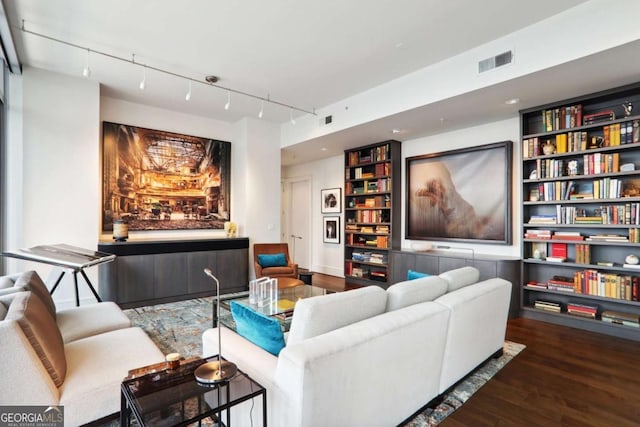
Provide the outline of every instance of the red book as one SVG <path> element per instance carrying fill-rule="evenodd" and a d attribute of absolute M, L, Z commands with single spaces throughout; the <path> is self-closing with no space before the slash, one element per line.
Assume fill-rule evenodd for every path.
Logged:
<path fill-rule="evenodd" d="M 551 243 L 551 256 L 553 257 L 566 258 L 567 256 L 567 244 L 565 243 Z"/>

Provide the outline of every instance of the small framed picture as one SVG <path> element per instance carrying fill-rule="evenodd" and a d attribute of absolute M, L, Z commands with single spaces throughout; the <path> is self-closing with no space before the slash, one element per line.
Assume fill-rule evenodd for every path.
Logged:
<path fill-rule="evenodd" d="M 340 244 L 340 217 L 336 216 L 328 216 L 323 218 L 323 243 L 333 243 Z"/>
<path fill-rule="evenodd" d="M 330 189 L 321 189 L 321 213 L 341 213 L 341 188 L 332 188 Z"/>

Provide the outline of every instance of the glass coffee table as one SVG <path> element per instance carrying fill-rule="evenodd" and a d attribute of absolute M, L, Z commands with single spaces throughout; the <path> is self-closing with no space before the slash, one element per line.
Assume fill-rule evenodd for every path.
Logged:
<path fill-rule="evenodd" d="M 299 286 L 279 289 L 277 301 L 272 302 L 261 307 L 256 304 L 250 304 L 248 292 L 237 294 L 229 298 L 222 298 L 220 302 L 220 319 L 217 319 L 217 313 L 216 302 L 214 299 L 213 308 L 213 327 L 217 326 L 218 320 L 223 325 L 230 329 L 235 330 L 235 323 L 231 315 L 230 303 L 234 301 L 262 314 L 276 318 L 280 321 L 284 333 L 289 330 L 292 317 L 296 302 L 301 299 L 317 296 L 326 295 L 335 292 L 324 288 L 308 285 L 301 285 Z"/>

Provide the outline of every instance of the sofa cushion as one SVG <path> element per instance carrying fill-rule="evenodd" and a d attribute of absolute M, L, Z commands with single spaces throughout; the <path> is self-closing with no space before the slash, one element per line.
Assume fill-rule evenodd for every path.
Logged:
<path fill-rule="evenodd" d="M 56 321 L 60 330 L 64 342 L 66 343 L 102 333 L 130 327 L 132 322 L 115 303 L 110 301 L 90 304 L 58 311 Z"/>
<path fill-rule="evenodd" d="M 286 274 L 290 274 L 293 272 L 293 268 L 286 266 L 284 267 L 272 267 L 264 268 L 262 271 L 263 276 L 272 276 Z"/>
<path fill-rule="evenodd" d="M 56 306 L 46 286 L 36 271 L 27 271 L 20 274 L 14 275 L 15 279 L 14 287 L 21 292 L 23 290 L 33 292 L 43 303 L 55 319 L 56 315 Z"/>
<path fill-rule="evenodd" d="M 404 307 L 423 302 L 431 301 L 443 295 L 447 292 L 448 282 L 437 276 L 428 276 L 421 278 L 399 282 L 390 286 L 387 290 L 387 299 L 386 310 L 387 312 L 399 309 Z"/>
<path fill-rule="evenodd" d="M 272 267 L 279 267 L 288 266 L 287 262 L 286 257 L 284 253 L 278 253 L 274 254 L 258 254 L 258 262 L 262 268 Z"/>
<path fill-rule="evenodd" d="M 238 334 L 272 354 L 277 356 L 285 345 L 284 336 L 280 324 L 277 319 L 265 315 L 257 312 L 235 301 L 231 301 L 231 312 L 236 325 L 236 330 Z"/>
<path fill-rule="evenodd" d="M 431 274 L 425 273 L 420 272 L 409 269 L 407 272 L 407 280 L 413 280 L 425 277 L 427 277 L 431 276 Z"/>
<path fill-rule="evenodd" d="M 131 369 L 162 362 L 166 358 L 144 331 L 137 327 L 132 327 L 109 332 L 75 341 L 66 345 L 68 372 L 65 382 L 60 389 L 60 405 L 65 405 L 65 426 L 79 426 L 120 411 L 120 387 L 123 379 Z"/>
<path fill-rule="evenodd" d="M 64 346 L 61 334 L 53 317 L 39 297 L 31 292 L 27 291 L 16 294 L 7 311 L 6 319 L 16 321 L 41 361 L 56 386 L 60 387 L 64 381 L 67 369 Z"/>
<path fill-rule="evenodd" d="M 369 286 L 352 290 L 322 296 L 318 296 L 299 300 L 296 304 L 287 341 L 287 346 L 295 343 L 371 317 L 383 313 L 386 306 L 387 293 L 378 286 Z"/>
<path fill-rule="evenodd" d="M 469 266 L 464 267 L 448 271 L 441 274 L 439 276 L 448 282 L 448 287 L 447 292 L 451 292 L 479 281 L 479 271 L 477 268 Z"/>

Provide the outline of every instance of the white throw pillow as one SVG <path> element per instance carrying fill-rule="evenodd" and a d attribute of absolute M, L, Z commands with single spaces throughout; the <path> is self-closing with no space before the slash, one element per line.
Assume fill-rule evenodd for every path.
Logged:
<path fill-rule="evenodd" d="M 447 292 L 451 292 L 479 281 L 479 271 L 477 268 L 469 266 L 464 267 L 448 271 L 441 274 L 439 276 L 448 282 L 448 287 Z"/>
<path fill-rule="evenodd" d="M 308 298 L 300 300 L 296 304 L 287 341 L 288 345 L 346 326 L 385 312 L 387 293 L 378 286 L 368 286 L 361 288 L 327 295 Z"/>
<path fill-rule="evenodd" d="M 421 278 L 396 283 L 387 289 L 387 299 L 386 310 L 387 312 L 395 310 L 419 303 L 424 302 L 431 301 L 443 295 L 447 292 L 448 285 L 447 281 L 437 276 L 430 276 Z"/>

